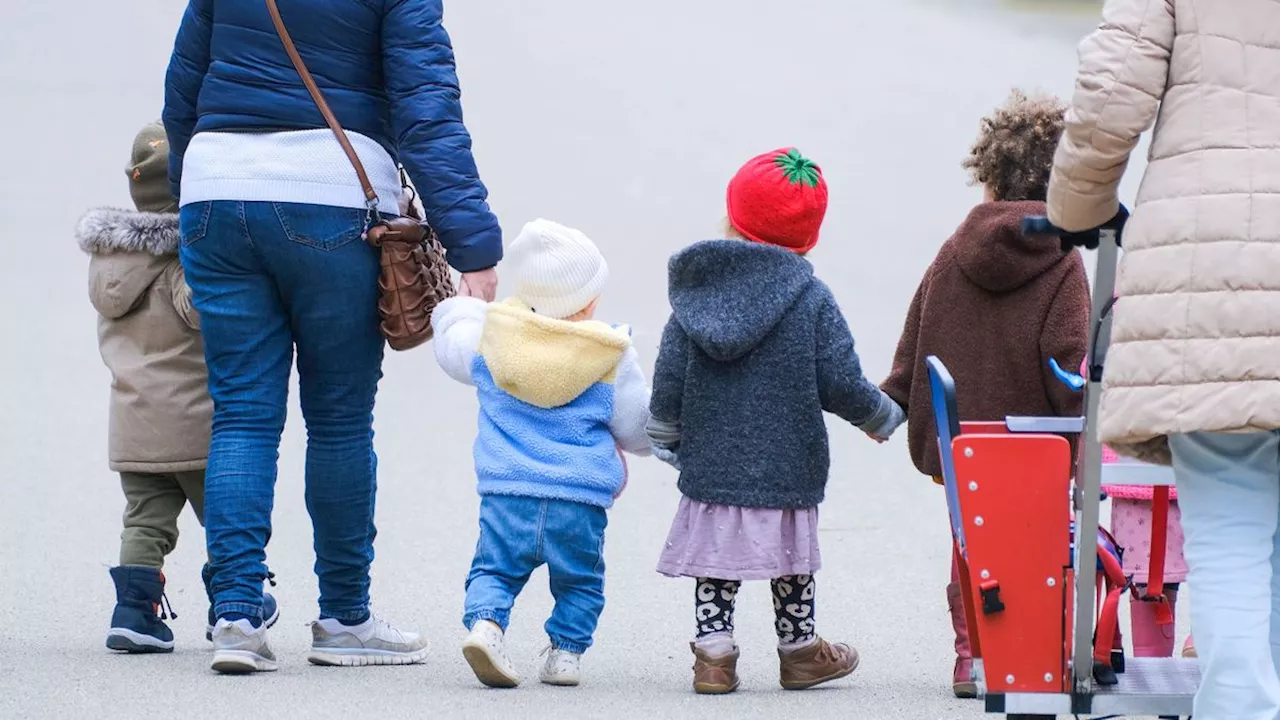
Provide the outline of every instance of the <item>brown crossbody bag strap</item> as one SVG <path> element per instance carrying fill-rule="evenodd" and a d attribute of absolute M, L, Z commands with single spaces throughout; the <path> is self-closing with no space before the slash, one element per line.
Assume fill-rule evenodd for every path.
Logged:
<path fill-rule="evenodd" d="M 394 350 L 407 350 L 427 342 L 432 336 L 431 315 L 438 303 L 454 295 L 455 291 L 443 248 L 437 236 L 421 218 L 411 200 L 405 215 L 385 221 L 378 212 L 379 198 L 357 153 L 301 57 L 282 19 L 276 0 L 265 0 L 273 23 L 288 56 L 325 121 L 333 133 L 358 176 L 366 201 L 365 241 L 380 252 L 379 299 L 380 329 Z M 402 184 L 409 188 L 401 167 Z"/>
<path fill-rule="evenodd" d="M 316 82 L 303 61 L 282 19 L 276 0 L 265 0 L 276 30 L 287 54 L 326 123 L 332 131 L 354 169 L 357 175 L 366 199 L 366 205 L 371 212 L 376 212 L 379 199 L 360 159 L 341 125 L 329 106 Z"/>

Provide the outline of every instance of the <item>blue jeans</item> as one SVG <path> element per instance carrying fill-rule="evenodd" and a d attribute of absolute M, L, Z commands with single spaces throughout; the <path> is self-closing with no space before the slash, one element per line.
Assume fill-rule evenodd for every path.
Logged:
<path fill-rule="evenodd" d="M 1238 434 L 1204 433 L 1170 436 L 1183 527 L 1191 593 L 1191 619 L 1203 680 L 1193 707 L 1196 720 L 1275 720 L 1280 714 L 1280 589 L 1280 432 Z"/>
<path fill-rule="evenodd" d="M 358 621 L 369 613 L 369 569 L 373 558 L 376 458 L 373 450 L 372 413 L 384 347 L 377 313 L 379 257 L 361 238 L 365 212 L 337 207 L 263 202 L 214 201 L 187 205 L 180 210 L 181 260 L 200 316 L 215 412 L 206 479 L 206 532 L 216 613 L 261 616 L 266 546 L 270 537 L 279 443 L 285 422 L 290 372 L 296 346 L 301 408 L 307 426 L 306 502 L 313 524 L 321 617 Z"/>
<path fill-rule="evenodd" d="M 480 507 L 480 531 L 475 557 L 467 580 L 464 623 L 469 630 L 478 620 L 490 620 L 506 630 L 514 601 L 536 568 L 546 563 L 555 606 L 544 627 L 554 647 L 579 654 L 589 648 L 604 604 L 604 533 L 608 518 L 604 508 L 574 502 L 523 497 L 483 495 Z"/>

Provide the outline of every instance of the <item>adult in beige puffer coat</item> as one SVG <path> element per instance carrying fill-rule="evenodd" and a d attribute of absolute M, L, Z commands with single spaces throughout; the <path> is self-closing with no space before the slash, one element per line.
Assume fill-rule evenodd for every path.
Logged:
<path fill-rule="evenodd" d="M 1148 167 L 1125 235 L 1111 350 L 1107 360 L 1100 426 L 1101 439 L 1123 453 L 1175 466 L 1193 597 L 1192 615 L 1203 675 L 1194 714 L 1197 720 L 1274 720 L 1280 716 L 1280 373 L 1280 0 L 1109 0 L 1101 27 L 1083 43 L 1077 90 L 1056 159 L 1048 200 L 1049 219 L 1067 230 L 1086 230 L 1103 224 L 1118 212 L 1117 186 L 1140 135 L 1155 123 Z"/>

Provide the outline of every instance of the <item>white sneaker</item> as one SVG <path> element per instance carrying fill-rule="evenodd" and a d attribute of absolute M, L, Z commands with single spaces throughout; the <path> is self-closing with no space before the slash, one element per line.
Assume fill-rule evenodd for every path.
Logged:
<path fill-rule="evenodd" d="M 267 629 L 265 625 L 256 628 L 247 620 L 242 619 L 233 621 L 219 619 L 214 627 L 212 634 L 214 653 L 211 668 L 217 672 L 227 674 L 239 674 L 276 671 L 278 667 L 277 660 L 267 641 Z"/>
<path fill-rule="evenodd" d="M 462 647 L 463 654 L 476 676 L 484 685 L 497 688 L 515 688 L 520 682 L 520 678 L 506 652 L 504 634 L 498 624 L 485 620 L 480 620 L 474 624 Z"/>
<path fill-rule="evenodd" d="M 360 625 L 348 626 L 335 619 L 322 619 L 311 624 L 313 638 L 312 647 L 308 659 L 312 664 L 331 666 L 406 665 L 419 663 L 425 660 L 428 654 L 427 640 L 414 633 L 397 630 L 391 624 L 372 614 L 369 619 Z"/>
<path fill-rule="evenodd" d="M 549 646 L 542 654 L 546 655 L 546 660 L 540 672 L 540 681 L 545 684 L 559 686 L 577 686 L 580 682 L 580 668 L 581 654 L 566 651 Z"/>

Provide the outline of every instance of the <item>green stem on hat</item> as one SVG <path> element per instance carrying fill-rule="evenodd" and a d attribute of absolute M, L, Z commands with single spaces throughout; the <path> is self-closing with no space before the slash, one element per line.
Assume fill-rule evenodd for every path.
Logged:
<path fill-rule="evenodd" d="M 777 157 L 774 161 L 777 166 L 781 168 L 788 181 L 794 184 L 803 183 L 811 187 L 817 187 L 820 178 L 819 169 L 815 163 L 801 155 L 797 149 L 792 148 L 784 154 Z"/>

